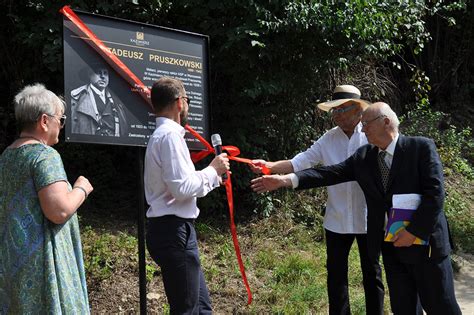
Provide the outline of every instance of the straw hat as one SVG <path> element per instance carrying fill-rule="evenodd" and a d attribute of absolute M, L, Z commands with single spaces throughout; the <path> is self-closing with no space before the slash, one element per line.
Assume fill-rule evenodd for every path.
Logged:
<path fill-rule="evenodd" d="M 332 108 L 336 107 L 350 101 L 356 102 L 362 106 L 362 109 L 366 109 L 371 103 L 367 101 L 361 99 L 361 93 L 359 89 L 351 85 L 338 85 L 334 90 L 332 96 L 332 101 L 329 101 L 317 104 L 318 108 L 324 111 L 328 111 Z"/>

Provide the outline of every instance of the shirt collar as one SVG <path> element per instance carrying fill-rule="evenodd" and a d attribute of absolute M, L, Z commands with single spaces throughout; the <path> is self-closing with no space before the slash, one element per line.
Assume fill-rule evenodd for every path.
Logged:
<path fill-rule="evenodd" d="M 385 152 L 389 153 L 392 156 L 394 156 L 394 152 L 395 150 L 396 144 L 399 138 L 399 133 L 397 132 L 394 139 L 392 141 L 387 147 L 385 150 Z M 383 151 L 379 149 L 379 153 L 381 151 Z"/>
<path fill-rule="evenodd" d="M 102 97 L 105 97 L 105 88 L 104 91 L 101 91 L 95 87 L 95 86 L 91 84 L 90 86 L 93 91 L 98 95 Z"/>
<path fill-rule="evenodd" d="M 180 125 L 174 121 L 168 118 L 160 116 L 161 117 L 156 117 L 156 126 L 157 128 L 162 125 L 165 125 L 171 128 L 182 135 L 184 137 L 186 130 Z"/>

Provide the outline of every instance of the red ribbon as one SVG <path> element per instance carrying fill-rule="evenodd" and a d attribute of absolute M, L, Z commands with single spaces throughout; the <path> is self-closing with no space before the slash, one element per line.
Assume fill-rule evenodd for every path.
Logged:
<path fill-rule="evenodd" d="M 236 227 L 234 221 L 234 213 L 233 194 L 231 176 L 230 172 L 227 170 L 227 176 L 228 178 L 225 183 L 230 219 L 230 227 L 234 246 L 242 278 L 246 287 L 248 296 L 248 306 L 252 301 L 252 294 L 247 279 L 243 262 L 241 256 L 240 248 L 237 236 Z M 195 137 L 205 146 L 207 150 L 196 152 L 191 152 L 191 157 L 194 164 L 212 153 L 215 154 L 214 148 L 198 133 L 187 124 L 184 128 Z M 222 151 L 227 151 L 229 159 L 238 162 L 249 164 L 253 164 L 251 159 L 236 157 L 241 154 L 239 148 L 234 146 L 222 146 Z M 262 167 L 262 173 L 267 175 L 272 173 L 269 169 L 263 165 L 259 165 Z"/>
<path fill-rule="evenodd" d="M 207 150 L 196 152 L 191 152 L 191 158 L 194 164 L 195 163 L 206 157 L 210 154 L 215 152 L 214 148 L 198 133 L 188 125 L 186 125 L 185 129 L 198 139 L 206 148 Z M 255 165 L 251 159 L 243 158 L 237 156 L 240 155 L 240 148 L 233 146 L 222 146 L 222 151 L 227 151 L 229 159 L 237 162 Z M 263 165 L 259 165 L 262 169 L 262 173 L 266 175 L 272 174 L 271 172 L 267 167 Z"/>
<path fill-rule="evenodd" d="M 134 91 L 139 93 L 149 106 L 153 109 L 150 98 L 150 91 L 132 71 L 116 56 L 104 44 L 82 21 L 73 11 L 69 6 L 65 6 L 58 11 L 71 21 L 76 28 L 70 30 L 80 37 L 94 49 L 112 68 L 135 89 Z"/>
<path fill-rule="evenodd" d="M 135 89 L 134 91 L 139 93 L 152 108 L 150 97 L 150 91 L 132 71 L 117 57 L 107 48 L 104 44 L 82 21 L 68 6 L 64 6 L 60 11 L 63 15 L 71 21 L 76 28 L 70 30 L 85 41 L 124 79 Z M 252 294 L 248 283 L 237 237 L 236 227 L 234 221 L 234 212 L 231 176 L 230 172 L 227 172 L 228 179 L 225 183 L 226 191 L 228 202 L 230 218 L 230 227 L 235 250 L 238 261 L 241 274 L 243 280 L 248 294 L 248 304 L 252 303 Z M 185 128 L 201 142 L 207 149 L 199 152 L 192 152 L 191 156 L 194 163 L 215 152 L 213 148 L 202 136 L 186 124 Z M 252 160 L 236 157 L 240 154 L 240 150 L 234 146 L 223 146 L 223 150 L 227 151 L 229 159 L 243 163 L 252 164 Z M 270 174 L 269 170 L 263 166 L 263 174 Z"/>
<path fill-rule="evenodd" d="M 251 305 L 252 299 L 252 295 L 248 281 L 246 276 L 245 269 L 241 256 L 240 246 L 238 241 L 236 227 L 234 221 L 234 211 L 233 194 L 231 177 L 231 173 L 227 170 L 227 179 L 225 183 L 226 192 L 229 210 L 230 224 L 231 233 L 235 251 L 237 258 L 242 278 L 244 282 L 247 291 L 248 299 L 247 303 Z M 188 131 L 200 141 L 208 150 L 197 152 L 192 152 L 191 157 L 194 163 L 195 163 L 212 153 L 216 154 L 214 148 L 198 133 L 188 125 L 184 128 Z M 234 156 L 240 154 L 240 150 L 236 147 L 232 146 L 223 146 L 222 149 L 228 151 L 228 155 L 229 159 L 236 160 L 248 160 L 246 159 L 238 158 Z"/>

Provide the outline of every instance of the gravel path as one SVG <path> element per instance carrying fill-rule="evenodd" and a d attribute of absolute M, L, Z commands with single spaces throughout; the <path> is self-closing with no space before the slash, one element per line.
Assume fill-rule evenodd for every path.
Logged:
<path fill-rule="evenodd" d="M 455 274 L 455 285 L 456 297 L 459 304 L 461 308 L 463 315 L 474 315 L 474 255 L 462 254 L 460 255 L 454 255 L 453 259 L 457 264 L 461 268 L 459 272 Z"/>

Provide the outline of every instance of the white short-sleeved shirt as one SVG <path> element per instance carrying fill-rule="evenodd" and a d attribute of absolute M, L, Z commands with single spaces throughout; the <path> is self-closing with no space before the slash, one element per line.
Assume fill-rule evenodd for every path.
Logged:
<path fill-rule="evenodd" d="M 367 214 L 367 207 L 364 195 L 362 190 L 357 182 L 353 181 L 327 187 L 328 195 L 324 220 L 324 228 L 336 233 L 347 234 L 364 234 L 367 230 L 366 220 Z M 362 131 L 362 125 L 358 123 L 350 140 L 340 127 L 336 127 L 328 131 L 320 138 L 307 150 L 295 156 L 291 161 L 295 172 L 312 167 L 318 164 L 322 164 L 326 166 L 333 165 L 341 162 L 349 157 L 360 147 L 368 143 L 365 135 Z"/>
<path fill-rule="evenodd" d="M 209 166 L 200 171 L 196 171 L 184 138 L 185 129 L 174 121 L 163 117 L 157 117 L 156 122 L 156 129 L 152 135 L 147 146 L 145 158 L 144 173 L 145 194 L 147 202 L 150 206 L 147 212 L 147 217 L 157 217 L 167 215 L 174 215 L 184 218 L 198 218 L 199 212 L 196 202 L 198 197 L 202 197 L 215 188 L 219 186 L 219 177 L 215 169 Z"/>

